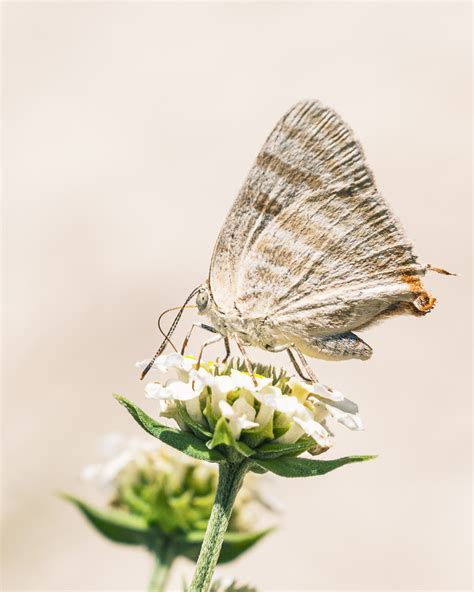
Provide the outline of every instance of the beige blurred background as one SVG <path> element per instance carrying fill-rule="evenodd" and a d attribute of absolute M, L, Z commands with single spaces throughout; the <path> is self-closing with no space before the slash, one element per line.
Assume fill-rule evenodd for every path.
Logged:
<path fill-rule="evenodd" d="M 470 438 L 470 218 L 471 116 L 470 7 L 468 3 L 209 3 L 23 2 L 3 4 L 4 110 L 4 320 L 3 459 L 3 585 L 5 590 L 141 590 L 147 582 L 151 562 L 144 552 L 110 544 L 94 532 L 75 511 L 53 495 L 63 489 L 96 501 L 102 498 L 77 478 L 82 466 L 96 459 L 96 441 L 104 431 L 117 430 L 136 436 L 140 430 L 110 396 L 113 391 L 125 394 L 150 410 L 132 363 L 151 355 L 160 341 L 155 321 L 160 310 L 180 303 L 206 275 L 212 248 L 222 222 L 260 146 L 279 116 L 298 99 L 316 97 L 336 108 L 353 127 L 364 146 L 381 188 L 413 239 L 421 260 L 459 272 L 459 277 L 428 276 L 426 283 L 439 299 L 435 312 L 424 319 L 398 318 L 363 334 L 376 351 L 370 362 L 312 363 L 322 379 L 358 401 L 367 430 L 357 434 L 337 429 L 337 445 L 328 458 L 353 453 L 379 453 L 378 461 L 342 469 L 324 478 L 272 481 L 272 492 L 284 506 L 280 530 L 240 560 L 222 570 L 265 591 L 327 590 L 470 590 L 471 461 Z M 171 588 L 179 590 L 182 573 L 189 577 L 193 567 L 184 561 L 175 571 Z M 182 336 L 194 317 L 188 312 L 177 336 Z"/>

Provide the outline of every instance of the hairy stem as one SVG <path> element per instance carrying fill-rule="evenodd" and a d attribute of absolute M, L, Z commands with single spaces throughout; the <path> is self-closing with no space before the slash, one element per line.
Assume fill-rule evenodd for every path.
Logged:
<path fill-rule="evenodd" d="M 233 505 L 248 468 L 247 460 L 239 463 L 226 463 L 219 466 L 219 478 L 215 500 L 196 566 L 194 575 L 189 592 L 207 592 L 210 586 L 212 578 L 219 556 L 232 511 Z"/>
<path fill-rule="evenodd" d="M 163 592 L 169 575 L 171 566 L 176 556 L 175 552 L 171 545 L 164 545 L 155 551 L 154 556 L 155 562 L 148 588 L 148 592 Z"/>

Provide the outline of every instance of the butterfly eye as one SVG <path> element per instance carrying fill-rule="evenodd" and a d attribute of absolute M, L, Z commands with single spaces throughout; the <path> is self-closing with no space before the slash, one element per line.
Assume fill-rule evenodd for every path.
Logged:
<path fill-rule="evenodd" d="M 198 293 L 196 301 L 197 306 L 199 311 L 201 312 L 205 310 L 207 306 L 208 302 L 208 296 L 207 292 L 203 291 L 202 291 Z"/>

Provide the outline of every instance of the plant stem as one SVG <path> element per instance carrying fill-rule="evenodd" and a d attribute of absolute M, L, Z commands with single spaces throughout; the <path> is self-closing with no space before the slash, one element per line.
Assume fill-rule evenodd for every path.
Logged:
<path fill-rule="evenodd" d="M 155 561 L 153 571 L 148 588 L 148 592 L 163 592 L 170 572 L 171 565 L 176 556 L 173 547 L 169 544 L 159 547 L 154 553 L 154 559 Z"/>
<path fill-rule="evenodd" d="M 196 566 L 194 575 L 189 592 L 207 592 L 210 586 L 213 574 L 218 560 L 236 496 L 242 484 L 249 466 L 247 460 L 239 463 L 224 463 L 219 466 L 219 477 L 215 500 Z"/>

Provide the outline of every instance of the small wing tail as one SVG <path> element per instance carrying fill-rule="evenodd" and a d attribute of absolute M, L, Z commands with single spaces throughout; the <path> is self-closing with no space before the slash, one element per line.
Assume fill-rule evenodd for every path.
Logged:
<path fill-rule="evenodd" d="M 434 272 L 439 274 L 451 276 L 457 276 L 458 274 L 450 272 L 442 268 L 436 267 L 434 267 L 429 264 L 427 265 L 426 266 L 426 270 Z"/>

